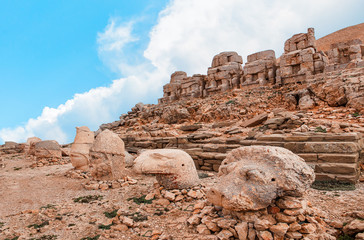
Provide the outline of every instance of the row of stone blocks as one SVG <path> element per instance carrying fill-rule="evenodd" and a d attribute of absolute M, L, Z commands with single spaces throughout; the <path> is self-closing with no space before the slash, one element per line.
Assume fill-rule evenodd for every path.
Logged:
<path fill-rule="evenodd" d="M 241 146 L 263 145 L 283 147 L 288 149 L 302 157 L 315 171 L 317 180 L 334 180 L 354 182 L 357 181 L 359 174 L 359 162 L 364 161 L 364 142 L 362 134 L 358 133 L 338 134 L 327 134 L 313 133 L 311 134 L 280 134 L 264 135 L 251 140 L 236 137 L 228 138 L 221 138 L 212 136 L 209 134 L 193 134 L 181 137 L 139 139 L 129 138 L 124 138 L 127 150 L 131 152 L 136 152 L 141 149 L 148 148 L 154 149 L 163 148 L 177 148 L 182 149 L 191 155 L 195 162 L 197 168 L 202 170 L 217 171 L 221 163 L 225 158 L 228 152 Z"/>

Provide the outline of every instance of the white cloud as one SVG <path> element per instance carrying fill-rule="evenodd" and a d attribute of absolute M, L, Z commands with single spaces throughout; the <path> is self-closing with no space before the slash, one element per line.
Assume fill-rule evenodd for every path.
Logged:
<path fill-rule="evenodd" d="M 29 120 L 25 125 L 10 129 L 0 129 L 0 140 L 6 140 L 25 141 L 27 137 L 35 135 L 45 139 L 55 139 L 61 142 L 68 142 L 72 141 L 75 126 L 87 125 L 94 130 L 102 123 L 109 122 L 117 119 L 120 114 L 129 110 L 137 101 L 154 102 L 162 95 L 162 85 L 168 82 L 170 74 L 176 70 L 185 71 L 189 74 L 200 73 L 205 74 L 213 56 L 222 51 L 235 51 L 245 57 L 249 54 L 266 49 L 275 49 L 278 58 L 283 49 L 284 41 L 295 33 L 304 32 L 311 26 L 320 31 L 331 28 L 330 23 L 336 21 L 343 25 L 339 28 L 356 23 L 349 22 L 351 11 L 361 5 L 360 0 L 347 0 L 344 6 L 340 0 L 309 0 L 303 1 L 281 0 L 259 0 L 254 2 L 246 0 L 174 0 L 161 12 L 157 23 L 150 32 L 150 40 L 144 52 L 144 62 L 132 64 L 128 61 L 127 50 L 130 44 L 138 40 L 133 31 L 134 22 L 119 23 L 115 18 L 111 19 L 104 31 L 97 36 L 98 54 L 105 64 L 116 72 L 121 72 L 125 78 L 114 80 L 110 86 L 97 88 L 81 94 L 77 94 L 70 100 L 56 108 L 44 108 L 42 114 L 38 118 Z"/>

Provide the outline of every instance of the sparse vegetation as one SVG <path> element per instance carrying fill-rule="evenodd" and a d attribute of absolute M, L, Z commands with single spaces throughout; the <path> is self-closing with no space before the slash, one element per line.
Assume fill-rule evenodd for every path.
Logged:
<path fill-rule="evenodd" d="M 98 226 L 99 229 L 108 230 L 110 229 L 113 224 L 114 223 L 112 223 L 108 225 L 100 224 Z"/>
<path fill-rule="evenodd" d="M 325 132 L 327 132 L 326 128 L 324 128 L 320 126 L 318 127 L 316 127 L 315 132 L 327 133 Z"/>
<path fill-rule="evenodd" d="M 142 196 L 138 198 L 139 197 L 135 197 L 129 198 L 126 200 L 131 201 L 131 200 L 133 201 L 137 204 L 139 205 L 143 203 L 146 204 L 151 204 L 153 199 L 149 200 L 147 200 L 145 199 L 146 195 L 142 195 Z"/>
<path fill-rule="evenodd" d="M 55 209 L 55 205 L 51 204 L 47 204 L 46 206 L 43 206 L 39 209 Z"/>
<path fill-rule="evenodd" d="M 110 212 L 104 212 L 104 215 L 108 218 L 113 218 L 117 216 L 117 211 L 119 210 L 116 209 Z"/>
<path fill-rule="evenodd" d="M 342 235 L 337 238 L 339 240 L 354 240 L 354 238 L 350 236 L 345 234 L 346 235 Z"/>
<path fill-rule="evenodd" d="M 100 237 L 100 235 L 97 235 L 93 237 L 85 237 L 80 240 L 98 240 Z"/>
<path fill-rule="evenodd" d="M 94 201 L 101 200 L 103 199 L 103 196 L 101 195 L 86 195 L 88 196 L 84 196 L 76 198 L 73 199 L 74 202 L 83 203 L 90 203 Z"/>
<path fill-rule="evenodd" d="M 129 216 L 134 220 L 132 221 L 139 222 L 140 222 L 148 220 L 148 217 L 144 215 L 143 216 L 140 212 L 136 212 L 133 214 Z"/>
<path fill-rule="evenodd" d="M 44 221 L 40 224 L 33 224 L 26 226 L 29 228 L 34 227 L 32 228 L 39 229 L 47 225 L 49 225 L 49 221 L 47 220 L 45 221 Z"/>
<path fill-rule="evenodd" d="M 230 100 L 225 103 L 227 105 L 232 104 L 236 104 L 236 101 L 234 100 Z"/>
<path fill-rule="evenodd" d="M 198 175 L 200 179 L 207 178 L 209 177 L 209 175 L 205 173 L 201 172 L 199 172 Z"/>
<path fill-rule="evenodd" d="M 21 167 L 14 167 L 13 170 L 16 171 L 21 170 L 23 168 Z"/>
<path fill-rule="evenodd" d="M 29 240 L 53 240 L 57 239 L 57 235 L 44 235 L 38 238 L 32 238 Z"/>
<path fill-rule="evenodd" d="M 357 113 L 352 113 L 351 116 L 354 117 L 359 117 L 360 115 L 360 114 L 356 112 Z"/>
<path fill-rule="evenodd" d="M 355 190 L 355 184 L 349 183 L 350 182 L 331 181 L 315 181 L 312 185 L 311 187 L 318 190 L 331 191 L 350 191 Z M 337 193 L 334 194 L 338 195 Z"/>

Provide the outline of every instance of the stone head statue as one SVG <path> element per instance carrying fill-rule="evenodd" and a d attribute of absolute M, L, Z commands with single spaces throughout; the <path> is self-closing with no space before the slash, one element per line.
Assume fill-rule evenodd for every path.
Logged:
<path fill-rule="evenodd" d="M 90 151 L 90 159 L 91 175 L 95 178 L 101 180 L 106 180 L 119 179 L 125 176 L 125 150 L 124 143 L 118 135 L 107 129 L 97 135 L 97 136 Z"/>
<path fill-rule="evenodd" d="M 239 211 L 254 210 L 258 210 L 269 206 L 276 198 L 284 196 L 302 196 L 305 191 L 311 185 L 315 178 L 314 171 L 305 163 L 303 159 L 286 149 L 278 147 L 266 146 L 250 146 L 248 147 L 241 147 L 230 152 L 220 167 L 218 175 L 219 176 L 218 183 L 208 191 L 207 196 L 208 200 L 214 204 L 225 208 L 229 210 Z"/>
<path fill-rule="evenodd" d="M 158 182 L 167 189 L 178 189 L 189 188 L 199 184 L 199 179 L 194 162 L 190 155 L 185 152 L 181 150 L 173 149 L 160 149 L 156 150 L 147 150 L 141 153 L 140 156 L 135 159 L 134 164 L 134 170 L 138 173 L 148 174 L 152 174 L 156 175 Z"/>
<path fill-rule="evenodd" d="M 84 126 L 80 127 L 76 127 L 76 135 L 74 141 L 74 142 L 71 147 L 70 156 L 70 158 L 72 165 L 76 168 L 74 169 L 87 170 L 89 169 L 89 156 L 90 148 L 91 148 L 94 141 L 94 132 L 90 131 L 88 127 Z"/>

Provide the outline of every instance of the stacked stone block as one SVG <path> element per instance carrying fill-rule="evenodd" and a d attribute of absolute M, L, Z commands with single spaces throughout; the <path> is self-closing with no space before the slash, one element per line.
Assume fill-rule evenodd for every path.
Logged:
<path fill-rule="evenodd" d="M 284 48 L 285 52 L 280 58 L 280 65 L 277 71 L 277 76 L 276 80 L 277 84 L 285 84 L 290 83 L 301 82 L 308 76 L 323 72 L 327 61 L 327 57 L 321 52 L 317 52 L 315 44 L 316 40 L 315 41 L 314 30 L 313 28 L 309 28 L 307 33 L 303 33 L 297 34 L 292 37 L 285 42 L 285 46 Z"/>
<path fill-rule="evenodd" d="M 247 57 L 247 62 L 243 68 L 244 72 L 244 81 L 241 85 L 257 84 L 264 85 L 268 83 L 273 84 L 275 83 L 276 61 L 275 52 L 271 50 L 264 51 L 252 54 Z"/>
<path fill-rule="evenodd" d="M 349 41 L 332 44 L 330 49 L 326 53 L 328 57 L 329 64 L 324 71 L 331 71 L 343 69 L 347 68 L 351 62 L 355 68 L 357 64 L 364 66 L 363 62 L 364 56 L 364 45 L 360 39 L 355 39 Z"/>
<path fill-rule="evenodd" d="M 230 89 L 238 88 L 240 84 L 240 79 L 242 75 L 242 64 L 243 62 L 242 57 L 235 52 L 223 52 L 213 57 L 211 68 L 208 68 L 207 78 L 207 82 L 205 86 L 204 96 L 206 96 L 218 92 L 222 92 L 226 91 Z"/>
<path fill-rule="evenodd" d="M 288 149 L 302 157 L 315 171 L 317 180 L 334 180 L 354 182 L 359 178 L 359 163 L 364 160 L 364 140 L 362 134 L 358 133 L 336 134 L 312 133 L 298 134 L 280 134 L 264 135 L 254 140 L 249 140 L 237 137 L 226 138 L 218 137 L 208 133 L 203 134 L 199 133 L 194 133 L 186 136 L 162 138 L 143 138 L 139 139 L 127 137 L 123 139 L 129 152 L 137 153 L 140 149 L 178 148 L 183 150 L 190 154 L 194 161 L 197 168 L 202 170 L 217 171 L 221 163 L 226 157 L 228 152 L 241 146 L 262 145 L 283 147 Z"/>

